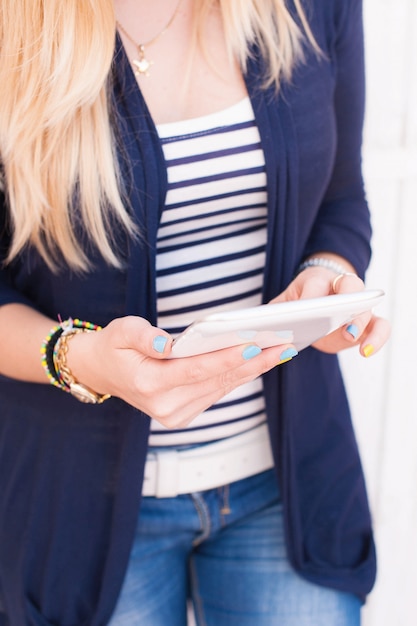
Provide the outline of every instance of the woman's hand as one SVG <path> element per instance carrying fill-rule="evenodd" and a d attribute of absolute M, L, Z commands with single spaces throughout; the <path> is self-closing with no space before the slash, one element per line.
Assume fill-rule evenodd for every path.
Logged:
<path fill-rule="evenodd" d="M 186 426 L 193 418 L 238 386 L 255 378 L 297 353 L 293 346 L 288 344 L 262 350 L 251 343 L 198 356 L 176 359 L 168 359 L 173 339 L 165 332 L 152 326 L 142 318 L 131 316 L 114 320 L 101 331 L 93 333 L 80 333 L 72 338 L 67 357 L 68 364 L 75 378 L 98 393 L 107 393 L 120 398 L 154 418 L 166 427 L 179 428 Z"/>
<path fill-rule="evenodd" d="M 314 343 L 314 347 L 324 352 L 335 353 L 347 348 L 358 345 L 362 356 L 368 357 L 377 352 L 386 342 L 390 333 L 390 325 L 388 321 L 375 315 L 370 311 L 357 317 L 348 324 Z M 364 283 L 359 277 L 350 272 L 339 276 L 329 269 L 318 266 L 313 266 L 305 269 L 291 282 L 287 289 L 271 302 L 280 302 L 325 296 L 337 293 L 338 294 L 356 292 L 364 289 Z"/>

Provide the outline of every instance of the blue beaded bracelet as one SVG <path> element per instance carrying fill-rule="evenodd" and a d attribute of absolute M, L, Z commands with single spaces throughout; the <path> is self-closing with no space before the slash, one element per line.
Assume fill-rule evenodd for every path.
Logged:
<path fill-rule="evenodd" d="M 350 273 L 347 269 L 340 264 L 330 259 L 322 257 L 314 257 L 307 260 L 300 264 L 296 273 L 297 275 L 309 267 L 323 267 L 333 271 L 337 274 L 343 274 Z"/>

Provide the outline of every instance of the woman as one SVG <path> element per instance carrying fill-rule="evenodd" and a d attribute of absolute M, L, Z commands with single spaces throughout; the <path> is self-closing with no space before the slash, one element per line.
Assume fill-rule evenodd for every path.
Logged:
<path fill-rule="evenodd" d="M 192 596 L 198 624 L 359 624 L 361 604 L 375 581 L 375 551 L 363 476 L 335 352 L 355 345 L 364 357 L 381 348 L 388 335 L 388 323 L 368 313 L 298 354 L 291 344 L 260 350 L 255 342 L 185 359 L 169 359 L 173 337 L 194 319 L 210 311 L 360 290 L 370 255 L 370 225 L 360 167 L 364 87 L 361 0 L 245 0 L 118 0 L 2 1 L 0 82 L 8 87 L 1 100 L 0 124 L 2 175 L 0 319 L 1 423 L 0 624 L 175 625 L 186 624 L 186 597 Z"/>

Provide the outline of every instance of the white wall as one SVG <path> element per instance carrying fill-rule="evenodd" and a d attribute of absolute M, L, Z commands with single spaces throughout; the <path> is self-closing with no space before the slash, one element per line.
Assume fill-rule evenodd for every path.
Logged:
<path fill-rule="evenodd" d="M 417 369 L 416 365 L 417 333 L 417 0 L 364 0 L 367 65 L 367 110 L 364 151 L 364 169 L 374 226 L 374 255 L 367 279 L 368 286 L 385 288 L 387 295 L 385 304 L 377 308 L 381 314 L 388 316 L 392 324 L 392 334 L 389 344 L 378 354 L 367 360 L 359 358 L 353 351 L 343 354 L 342 361 L 364 464 L 375 522 L 379 562 L 377 585 L 370 597 L 364 612 L 364 626 L 415 626 L 417 622 Z"/>

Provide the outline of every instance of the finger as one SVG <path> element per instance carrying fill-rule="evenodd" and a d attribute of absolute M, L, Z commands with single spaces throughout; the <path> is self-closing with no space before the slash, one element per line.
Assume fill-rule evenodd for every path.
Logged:
<path fill-rule="evenodd" d="M 364 290 L 365 286 L 363 281 L 356 274 L 350 273 L 336 275 L 332 283 L 332 289 L 333 293 L 338 295 L 352 293 Z M 359 339 L 370 320 L 372 315 L 371 311 L 368 311 L 353 319 L 341 329 L 343 338 L 351 345 L 352 345 Z"/>
<path fill-rule="evenodd" d="M 372 311 L 368 311 L 358 316 L 353 319 L 347 324 L 342 327 L 341 331 L 345 340 L 352 344 L 359 340 L 366 327 L 367 327 L 372 317 Z"/>
<path fill-rule="evenodd" d="M 363 282 L 360 277 L 355 274 L 351 273 L 347 273 L 343 274 L 340 274 L 335 277 L 332 282 L 332 293 L 334 294 L 353 293 L 351 292 L 363 291 L 365 286 Z"/>
<path fill-rule="evenodd" d="M 358 344 L 362 334 L 367 326 L 373 314 L 369 311 L 353 319 L 349 322 L 321 338 L 312 344 L 314 347 L 324 352 L 335 353 Z"/>
<path fill-rule="evenodd" d="M 170 351 L 172 341 L 172 337 L 166 332 L 158 328 L 151 325 L 148 321 L 143 318 L 134 316 L 128 316 L 111 322 L 107 327 L 113 334 L 117 347 L 122 348 L 133 349 L 144 355 L 154 358 L 165 358 Z"/>
<path fill-rule="evenodd" d="M 161 395 L 154 390 L 151 391 L 149 400 L 152 416 L 169 428 L 181 428 L 206 409 L 239 386 L 256 378 L 278 364 L 282 364 L 287 362 L 297 355 L 295 348 L 289 344 L 261 351 L 251 350 L 251 358 L 241 357 L 238 367 L 231 367 L 232 362 L 223 354 L 223 364 L 219 365 L 220 352 L 229 352 L 232 348 L 205 356 L 215 357 L 216 365 L 214 370 L 207 363 L 196 365 L 203 357 L 191 357 L 163 362 L 164 372 L 163 380 L 167 381 L 170 376 L 169 370 L 175 367 L 178 380 L 185 378 L 186 382 L 174 386 L 168 394 Z M 247 350 L 257 346 L 248 345 L 243 348 L 243 352 L 247 355 Z M 186 368 L 181 372 L 177 371 Z"/>
<path fill-rule="evenodd" d="M 388 340 L 390 335 L 391 329 L 390 323 L 385 319 L 379 317 L 373 316 L 366 328 L 361 338 L 360 347 L 360 352 L 362 356 L 369 357 L 378 352 Z"/>
<path fill-rule="evenodd" d="M 297 354 L 295 347 L 291 344 L 283 344 L 262 350 L 255 344 L 244 344 L 209 353 L 183 358 L 168 361 L 165 370 L 168 376 L 172 378 L 172 386 L 205 383 L 212 380 L 214 385 L 228 388 L 246 377 L 255 377 L 267 371 L 282 361 Z"/>

